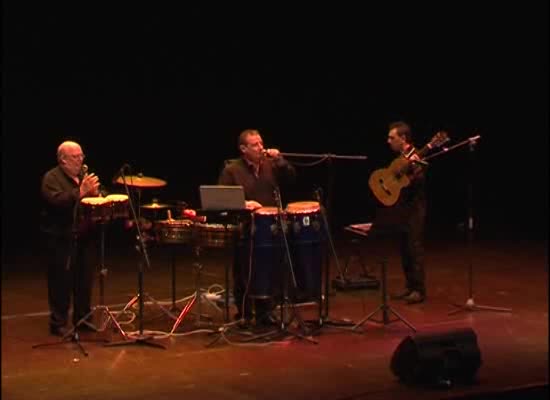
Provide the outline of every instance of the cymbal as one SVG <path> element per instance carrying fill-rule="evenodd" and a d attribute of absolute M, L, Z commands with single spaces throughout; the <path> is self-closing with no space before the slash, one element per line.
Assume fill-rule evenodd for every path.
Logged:
<path fill-rule="evenodd" d="M 174 207 L 173 205 L 160 203 L 151 203 L 149 204 L 141 205 L 142 210 L 143 209 L 156 210 L 172 208 Z"/>
<path fill-rule="evenodd" d="M 125 177 L 126 185 L 141 188 L 153 188 L 166 186 L 167 182 L 161 179 L 157 178 L 138 175 L 129 175 Z M 113 182 L 120 184 L 124 184 L 124 181 L 121 175 Z"/>

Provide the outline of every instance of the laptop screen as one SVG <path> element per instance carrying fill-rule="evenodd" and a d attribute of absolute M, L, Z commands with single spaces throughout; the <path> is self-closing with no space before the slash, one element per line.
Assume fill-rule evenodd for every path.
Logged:
<path fill-rule="evenodd" d="M 245 201 L 244 190 L 242 186 L 214 185 L 202 185 L 199 187 L 200 193 L 201 206 L 203 210 L 242 210 L 246 208 Z"/>

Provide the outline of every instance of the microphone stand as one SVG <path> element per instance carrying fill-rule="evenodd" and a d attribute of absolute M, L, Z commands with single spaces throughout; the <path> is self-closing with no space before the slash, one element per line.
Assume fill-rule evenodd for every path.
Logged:
<path fill-rule="evenodd" d="M 321 295 L 324 296 L 324 314 L 323 311 L 323 306 L 322 297 L 319 305 L 320 309 L 319 320 L 319 329 L 323 328 L 323 326 L 332 327 L 352 326 L 354 322 L 347 320 L 342 320 L 338 321 L 332 320 L 328 317 L 329 303 L 329 286 L 328 282 L 330 282 L 329 269 L 329 257 L 326 255 L 327 251 L 325 246 L 324 252 L 326 265 L 324 270 L 325 274 L 325 279 L 324 294 Z M 321 190 L 319 187 L 314 193 L 315 200 L 319 203 L 321 215 L 323 219 L 323 223 L 325 227 L 325 231 L 332 256 L 334 257 L 336 267 L 341 277 L 343 274 L 339 264 L 339 260 L 335 248 L 326 211 L 322 201 Z"/>
<path fill-rule="evenodd" d="M 142 261 L 138 261 L 138 293 L 137 297 L 139 298 L 139 334 L 133 339 L 128 340 L 128 335 L 125 333 L 123 341 L 113 342 L 105 344 L 105 346 L 118 346 L 134 344 L 166 349 L 166 347 L 157 343 L 149 342 L 148 340 L 153 338 L 153 335 L 144 335 L 143 330 L 143 309 L 144 305 L 143 298 L 143 265 Z M 133 220 L 137 231 L 137 235 L 138 245 L 136 245 L 136 250 L 141 253 L 148 269 L 151 268 L 146 246 L 141 231 L 138 218 L 129 191 L 124 172 L 124 165 L 121 169 L 121 175 L 128 198 Z M 130 304 L 134 304 L 132 300 Z"/>
<path fill-rule="evenodd" d="M 317 158 L 321 162 L 327 161 L 328 169 L 328 183 L 326 204 L 326 208 L 321 207 L 321 211 L 330 245 L 337 269 L 340 276 L 344 276 L 340 268 L 335 248 L 329 231 L 330 224 L 329 222 L 332 218 L 332 210 L 333 190 L 335 179 L 335 175 L 333 169 L 333 160 L 367 160 L 368 156 L 344 155 L 337 155 L 329 153 L 325 154 L 297 153 L 279 153 L 285 157 Z M 329 317 L 329 301 L 330 261 L 330 257 L 325 257 L 325 269 L 324 312 L 320 317 L 319 321 L 320 327 L 324 325 L 342 326 L 353 325 L 353 323 L 331 321 Z M 303 166 L 310 166 L 318 164 L 316 163 L 310 164 L 303 164 Z M 295 165 L 301 165 L 297 163 Z"/>
<path fill-rule="evenodd" d="M 474 161 L 475 145 L 481 136 L 480 135 L 472 137 L 452 147 L 455 148 L 469 143 L 470 167 L 470 177 L 468 185 L 468 208 L 467 241 L 467 249 L 469 261 L 468 274 L 469 289 L 468 294 L 468 299 L 464 305 L 452 304 L 459 309 L 450 312 L 448 315 L 453 315 L 463 311 L 480 311 L 484 310 L 488 311 L 507 312 L 511 312 L 511 308 L 503 308 L 480 305 L 476 305 L 474 301 L 473 288 L 473 245 L 474 227 L 473 204 L 473 188 L 474 166 Z M 440 153 L 433 154 L 432 157 Z M 446 149 L 443 151 L 447 151 L 450 149 Z"/>

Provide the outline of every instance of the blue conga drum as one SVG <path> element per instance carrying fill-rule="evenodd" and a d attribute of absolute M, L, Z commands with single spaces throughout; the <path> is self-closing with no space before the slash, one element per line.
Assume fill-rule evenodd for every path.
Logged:
<path fill-rule="evenodd" d="M 321 291 L 322 257 L 322 246 L 324 235 L 324 226 L 320 206 L 318 202 L 308 201 L 292 202 L 287 205 L 285 212 L 289 228 L 289 245 L 292 257 L 297 286 L 297 290 L 295 294 L 296 300 L 301 301 L 316 301 L 320 300 Z"/>
<path fill-rule="evenodd" d="M 252 214 L 252 227 L 251 231 L 253 242 L 253 247 L 249 291 L 249 297 L 264 299 L 278 297 L 281 292 L 280 288 L 283 258 L 284 254 L 284 245 L 280 225 L 278 222 L 278 209 L 275 207 L 261 207 Z"/>

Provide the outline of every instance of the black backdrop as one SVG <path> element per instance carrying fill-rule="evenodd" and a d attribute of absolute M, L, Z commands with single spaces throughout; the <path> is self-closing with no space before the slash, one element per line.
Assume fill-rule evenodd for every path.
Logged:
<path fill-rule="evenodd" d="M 417 5 L 360 8 L 356 6 L 265 8 L 235 5 L 167 7 L 61 6 L 50 3 L 32 6 L 4 1 L 3 30 L 2 238 L 5 251 L 34 244 L 40 207 L 39 186 L 41 175 L 55 164 L 55 149 L 65 138 L 81 142 L 90 167 L 112 191 L 110 180 L 123 163 L 130 163 L 136 172 L 168 180 L 167 188 L 145 193 L 147 201 L 154 195 L 162 201 L 183 200 L 198 208 L 198 185 L 215 182 L 223 160 L 236 156 L 236 137 L 241 130 L 252 127 L 261 130 L 266 145 L 288 152 L 325 153 L 368 156 L 368 161 L 333 161 L 335 178 L 333 210 L 335 225 L 370 220 L 374 205 L 367 188 L 368 174 L 392 160 L 385 142 L 388 122 L 403 118 L 413 126 L 417 144 L 424 144 L 437 130 L 447 130 L 455 143 L 479 133 L 482 137 L 476 152 L 474 191 L 478 234 L 488 236 L 547 237 L 548 199 L 548 12 L 546 2 L 522 3 L 521 8 L 499 3 L 484 6 L 462 3 L 444 9 Z M 429 178 L 429 232 L 436 235 L 455 231 L 466 215 L 466 187 L 468 180 L 468 147 L 432 161 Z M 298 167 L 300 184 L 285 194 L 285 201 L 310 199 L 314 185 L 326 186 L 328 168 L 324 164 L 309 168 Z"/>

